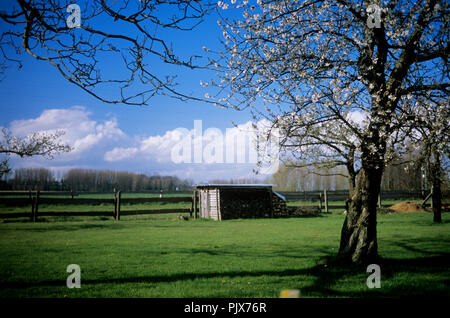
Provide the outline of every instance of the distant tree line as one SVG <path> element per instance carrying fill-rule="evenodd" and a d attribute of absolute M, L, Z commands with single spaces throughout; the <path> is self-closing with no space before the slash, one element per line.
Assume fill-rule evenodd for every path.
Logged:
<path fill-rule="evenodd" d="M 61 177 L 57 179 L 51 170 L 43 168 L 23 168 L 14 170 L 10 178 L 4 178 L 0 184 L 0 188 L 4 190 L 33 190 L 56 191 L 93 192 L 111 192 L 115 189 L 123 191 L 133 192 L 144 191 L 191 191 L 193 180 L 183 180 L 175 176 L 166 176 L 138 174 L 139 173 L 106 170 L 72 169 L 65 173 Z"/>
<path fill-rule="evenodd" d="M 53 174 L 50 170 L 43 168 L 23 168 L 14 170 L 13 177 L 6 180 L 2 185 L 2 189 L 15 190 L 60 190 L 60 185 L 55 179 Z"/>
<path fill-rule="evenodd" d="M 293 167 L 288 164 L 283 164 L 275 174 L 265 180 L 266 183 L 271 183 L 276 185 L 275 189 L 279 191 L 311 191 L 327 189 L 328 190 L 348 190 L 349 186 L 346 169 L 342 166 L 328 168 L 312 166 L 302 167 Z M 402 159 L 396 161 L 385 167 L 381 184 L 381 190 L 387 191 L 392 190 L 418 191 L 422 190 L 429 191 L 431 187 L 430 177 L 427 171 L 421 162 L 417 160 L 406 160 Z M 449 187 L 448 173 L 444 177 L 443 190 Z"/>
<path fill-rule="evenodd" d="M 212 179 L 207 182 L 210 184 L 256 184 L 265 183 L 259 179 L 255 177 L 241 177 L 243 178 L 219 179 Z"/>
<path fill-rule="evenodd" d="M 266 183 L 271 183 L 275 185 L 275 189 L 279 191 L 311 191 L 327 189 L 328 190 L 346 190 L 349 188 L 346 174 L 344 167 L 324 168 L 312 166 L 304 167 L 294 167 L 287 164 L 282 164 L 276 173 L 266 180 Z"/>

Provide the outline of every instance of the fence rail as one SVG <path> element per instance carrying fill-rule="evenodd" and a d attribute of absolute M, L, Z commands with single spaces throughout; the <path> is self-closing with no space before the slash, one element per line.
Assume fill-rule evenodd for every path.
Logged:
<path fill-rule="evenodd" d="M 73 211 L 69 212 L 55 212 L 47 211 L 45 212 L 39 212 L 39 217 L 60 216 L 106 216 L 110 217 L 114 214 L 110 211 L 89 211 L 77 212 Z M 190 213 L 190 209 L 162 209 L 156 210 L 139 210 L 121 211 L 120 214 L 121 216 L 128 215 L 134 215 L 157 214 L 161 214 L 186 213 Z M 2 218 L 13 218 L 30 217 L 30 213 L 24 212 L 17 212 L 13 213 L 4 213 L 0 214 Z"/>
<path fill-rule="evenodd" d="M 282 195 L 288 200 L 319 200 L 320 196 L 324 195 L 324 191 L 313 191 L 297 192 L 293 192 L 277 191 Z M 381 191 L 381 197 L 384 199 L 392 199 L 415 198 L 423 198 L 429 192 L 417 191 Z M 337 201 L 346 200 L 349 195 L 349 191 L 343 191 L 339 190 L 337 191 L 327 191 L 328 200 L 333 201 Z"/>
<path fill-rule="evenodd" d="M 40 196 L 39 199 L 39 204 L 46 204 L 69 205 L 92 205 L 109 204 L 113 203 L 114 199 L 113 197 L 109 199 L 107 198 L 102 199 L 92 198 L 76 198 L 72 199 L 64 198 L 47 198 Z M 121 203 L 130 204 L 140 204 L 160 202 L 163 203 L 169 203 L 190 202 L 192 199 L 192 197 L 167 197 L 165 198 L 121 198 Z M 29 198 L 0 198 L 0 204 L 7 206 L 25 206 L 30 204 Z"/>
<path fill-rule="evenodd" d="M 0 191 L 0 205 L 5 206 L 15 206 L 20 207 L 27 206 L 31 206 L 31 213 L 24 212 L 4 213 L 0 213 L 0 218 L 13 218 L 30 217 L 35 222 L 39 217 L 48 216 L 111 216 L 116 220 L 120 220 L 120 216 L 129 215 L 133 215 L 183 213 L 193 213 L 193 200 L 191 196 L 175 197 L 128 198 L 121 198 L 121 191 L 115 192 L 111 198 L 74 198 L 71 191 L 71 198 L 62 198 L 42 197 L 42 195 L 63 195 L 52 191 Z M 39 212 L 39 206 L 46 205 L 103 205 L 112 207 L 110 211 L 87 211 L 79 212 L 75 211 L 61 212 Z M 123 204 L 135 204 L 158 203 L 191 203 L 191 208 L 148 209 L 136 210 L 121 210 Z M 4 197 L 7 196 L 20 196 L 24 197 Z"/>
<path fill-rule="evenodd" d="M 182 192 L 187 196 L 167 197 L 131 198 L 122 198 L 120 191 L 113 193 L 111 198 L 81 198 L 79 193 L 68 191 L 0 191 L 0 206 L 15 206 L 20 207 L 31 206 L 31 213 L 27 212 L 0 213 L 0 218 L 11 218 L 30 217 L 35 222 L 38 217 L 49 216 L 101 216 L 112 217 L 117 220 L 120 220 L 120 216 L 131 215 L 160 214 L 171 213 L 189 213 L 197 218 L 197 212 L 198 196 Z M 331 201 L 344 201 L 348 198 L 349 192 L 344 190 L 338 191 L 325 191 L 286 192 L 282 191 L 277 192 L 285 197 L 288 202 L 291 201 L 308 200 L 317 201 L 320 210 L 328 213 L 330 209 L 344 209 L 345 205 L 328 204 Z M 39 206 L 44 205 L 105 205 L 105 208 L 111 207 L 110 211 L 90 211 L 80 212 L 76 211 L 60 212 L 39 212 Z M 191 203 L 191 208 L 148 209 L 136 210 L 128 210 L 122 211 L 123 205 L 127 204 L 131 205 L 136 204 L 159 203 Z M 424 198 L 428 194 L 421 191 L 382 191 L 378 203 L 379 207 L 382 207 L 382 199 Z M 70 196 L 70 198 L 52 197 L 44 197 L 47 196 L 64 196 L 62 195 Z M 164 196 L 172 193 L 163 193 Z M 175 194 L 181 194 L 179 191 Z M 307 208 L 311 206 L 302 206 Z"/>
<path fill-rule="evenodd" d="M 0 191 L 0 196 L 19 195 L 28 195 L 32 193 L 36 192 L 36 190 L 2 190 L 4 191 Z M 78 195 L 77 193 L 70 191 L 41 191 L 39 192 L 43 195 L 60 195 L 73 196 Z"/>

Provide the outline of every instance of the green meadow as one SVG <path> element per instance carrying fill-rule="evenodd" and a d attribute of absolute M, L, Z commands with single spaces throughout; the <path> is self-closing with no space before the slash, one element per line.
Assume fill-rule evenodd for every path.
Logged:
<path fill-rule="evenodd" d="M 26 222 L 0 222 L 0 297 L 173 297 L 279 297 L 280 291 L 286 289 L 300 289 L 302 297 L 408 297 L 413 296 L 450 297 L 450 213 L 443 213 L 443 224 L 433 224 L 431 213 L 407 213 L 379 214 L 378 219 L 378 238 L 381 274 L 381 288 L 369 289 L 365 283 L 370 274 L 362 266 L 344 266 L 333 261 L 339 247 L 340 231 L 345 217 L 337 212 L 308 218 L 253 219 L 220 221 L 200 220 L 177 220 L 173 214 L 160 219 L 124 219 L 120 221 L 74 218 L 71 222 L 46 219 L 36 223 Z M 68 264 L 78 264 L 81 269 L 81 289 L 66 288 L 67 268 Z"/>

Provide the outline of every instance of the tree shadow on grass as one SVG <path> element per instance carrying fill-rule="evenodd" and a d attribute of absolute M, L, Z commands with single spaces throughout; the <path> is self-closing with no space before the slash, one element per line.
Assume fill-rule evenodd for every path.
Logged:
<path fill-rule="evenodd" d="M 431 212 L 429 216 L 427 219 L 412 220 L 408 220 L 408 223 L 412 225 L 427 226 L 432 226 L 436 228 L 437 229 L 445 224 L 446 224 L 450 223 L 450 219 L 446 218 L 443 218 L 441 223 L 439 223 L 433 222 L 433 216 Z"/>
<path fill-rule="evenodd" d="M 14 228 L 14 231 L 38 232 L 64 231 L 74 231 L 92 229 L 104 229 L 109 228 L 114 230 L 124 228 L 124 225 L 117 223 L 107 223 L 103 224 L 99 223 L 89 223 L 91 222 L 72 224 L 74 223 L 60 224 L 52 224 L 49 222 L 41 222 L 43 226 L 35 227 L 26 227 L 22 228 L 20 227 Z"/>
<path fill-rule="evenodd" d="M 298 287 L 301 291 L 302 296 L 311 297 L 340 297 L 363 298 L 394 298 L 417 297 L 450 298 L 450 253 L 439 253 L 439 255 L 405 259 L 396 259 L 388 258 L 380 259 L 378 263 L 381 269 L 381 277 L 382 287 L 378 289 L 369 289 L 366 285 L 366 279 L 371 273 L 366 272 L 366 266 L 344 264 L 333 256 L 322 258 L 315 266 L 308 268 L 278 270 L 230 271 L 203 273 L 180 273 L 164 275 L 156 275 L 135 277 L 90 279 L 82 279 L 82 285 L 121 284 L 145 283 L 152 284 L 179 282 L 200 279 L 220 279 L 224 277 L 232 278 L 269 276 L 273 278 L 292 278 L 294 285 L 299 276 L 309 276 L 313 282 L 306 286 L 302 285 Z M 40 287 L 65 287 L 66 280 L 47 280 L 35 282 L 0 282 L 0 289 L 22 289 Z M 337 285 L 350 279 L 349 290 L 344 290 Z M 447 277 L 440 281 L 428 279 L 433 274 Z M 361 278 L 361 285 L 355 284 L 355 275 Z M 396 279 L 399 275 L 403 275 L 402 279 Z M 405 274 L 411 278 L 405 279 Z"/>
<path fill-rule="evenodd" d="M 318 265 L 312 268 L 310 272 L 315 278 L 313 284 L 302 289 L 302 294 L 319 297 L 383 298 L 426 297 L 444 297 L 448 298 L 450 295 L 450 265 L 450 254 L 441 253 L 441 255 L 418 258 L 404 259 L 398 259 L 380 258 L 377 265 L 379 265 L 381 270 L 381 289 L 371 289 L 366 286 L 366 280 L 372 272 L 366 272 L 367 267 L 360 265 L 346 265 L 342 263 L 334 257 L 329 257 L 325 264 Z M 347 280 L 351 280 L 354 275 L 362 275 L 361 286 L 353 290 L 342 291 L 338 284 Z M 439 282 L 433 281 L 428 281 L 427 277 L 434 274 L 439 274 L 444 275 L 449 278 Z M 395 279 L 400 274 L 406 274 L 409 278 Z M 351 288 L 356 287 L 352 284 Z"/>
<path fill-rule="evenodd" d="M 402 240 L 394 243 L 398 246 L 409 252 L 418 253 L 426 255 L 440 255 L 444 256 L 450 254 L 450 241 L 442 239 L 433 239 L 429 238 L 425 241 L 422 239 L 412 239 Z M 432 249 L 438 247 L 446 245 L 448 252 L 437 251 L 433 250 L 426 250 L 415 247 L 421 243 L 425 243 Z"/>

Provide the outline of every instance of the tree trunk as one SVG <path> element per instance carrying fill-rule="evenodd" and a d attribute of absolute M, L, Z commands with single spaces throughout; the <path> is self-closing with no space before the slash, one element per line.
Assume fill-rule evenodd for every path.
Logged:
<path fill-rule="evenodd" d="M 347 179 L 348 179 L 349 192 L 349 196 L 350 198 L 355 188 L 356 182 L 356 175 L 355 173 L 348 170 L 348 175 Z"/>
<path fill-rule="evenodd" d="M 430 163 L 431 167 L 430 175 L 432 186 L 432 193 L 433 219 L 434 223 L 442 223 L 441 213 L 442 207 L 442 203 L 441 180 L 441 169 L 440 154 L 435 150 L 433 154 L 434 158 L 434 162 Z"/>
<path fill-rule="evenodd" d="M 351 198 L 353 194 L 355 188 L 356 182 L 356 176 L 353 170 L 348 169 L 348 177 L 349 195 L 345 202 L 345 207 L 347 214 L 349 210 L 349 207 L 351 201 Z"/>
<path fill-rule="evenodd" d="M 436 178 L 433 183 L 432 201 L 433 203 L 433 222 L 438 223 L 442 223 L 441 213 L 442 207 L 442 202 L 441 197 L 442 199 L 440 180 Z"/>
<path fill-rule="evenodd" d="M 361 168 L 357 177 L 357 182 L 349 200 L 347 215 L 342 229 L 339 253 L 339 258 L 345 261 L 356 263 L 370 263 L 375 261 L 378 257 L 376 226 L 376 215 L 378 195 L 380 191 L 382 171 L 382 168 Z"/>
<path fill-rule="evenodd" d="M 347 161 L 346 166 L 348 175 L 347 179 L 348 179 L 350 198 L 354 190 L 356 183 L 356 173 L 354 165 L 354 153 L 355 151 L 352 147 L 352 150 L 351 148 L 347 157 Z"/>
<path fill-rule="evenodd" d="M 354 151 L 355 150 L 351 149 L 348 157 L 346 166 L 348 175 L 347 177 L 349 189 L 349 196 L 345 202 L 345 207 L 347 214 L 349 210 L 349 205 L 351 201 L 351 198 L 355 188 L 356 184 L 356 173 L 354 167 Z"/>

